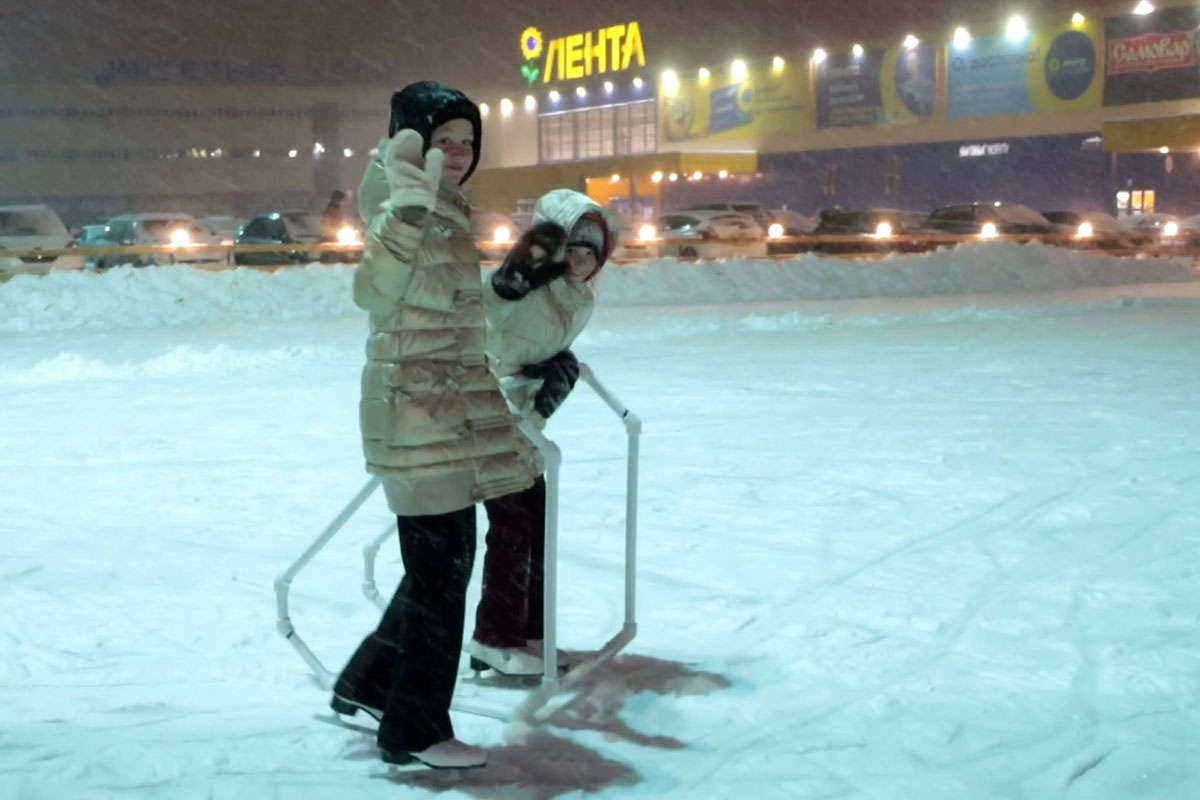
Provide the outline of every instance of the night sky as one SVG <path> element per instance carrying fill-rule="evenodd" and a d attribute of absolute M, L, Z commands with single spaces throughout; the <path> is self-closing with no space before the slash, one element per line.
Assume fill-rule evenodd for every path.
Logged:
<path fill-rule="evenodd" d="M 0 85 L 36 94 L 36 84 L 227 83 L 302 85 L 350 83 L 393 86 L 426 76 L 471 89 L 520 90 L 518 36 L 526 25 L 538 26 L 548 38 L 633 20 L 640 22 L 648 65 L 659 69 L 781 53 L 809 52 L 814 46 L 899 37 L 909 30 L 934 32 L 1022 13 L 1032 17 L 1041 12 L 1103 7 L 1096 0 L 984 3 L 979 0 L 761 0 L 739 3 L 704 0 L 607 0 L 587 3 L 574 0 L 437 0 L 347 0 L 339 3 L 314 0 L 239 0 L 235 3 L 165 0 L 1 0 Z"/>

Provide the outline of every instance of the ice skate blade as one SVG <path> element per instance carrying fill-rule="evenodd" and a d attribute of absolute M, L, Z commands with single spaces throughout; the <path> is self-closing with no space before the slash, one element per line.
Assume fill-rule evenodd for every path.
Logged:
<path fill-rule="evenodd" d="M 377 722 L 382 718 L 382 712 L 378 709 L 373 708 L 353 702 L 336 694 L 331 697 L 330 704 L 331 709 L 337 714 L 352 717 L 360 710 Z"/>

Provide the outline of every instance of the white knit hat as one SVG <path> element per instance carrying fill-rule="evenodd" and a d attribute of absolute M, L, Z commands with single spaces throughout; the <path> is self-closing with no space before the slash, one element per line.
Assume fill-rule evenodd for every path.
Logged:
<path fill-rule="evenodd" d="M 602 263 L 607 255 L 605 244 L 605 231 L 601 224 L 591 217 L 586 216 L 579 219 L 572 228 L 567 238 L 567 246 L 582 245 L 590 247 L 594 252 L 598 261 Z"/>

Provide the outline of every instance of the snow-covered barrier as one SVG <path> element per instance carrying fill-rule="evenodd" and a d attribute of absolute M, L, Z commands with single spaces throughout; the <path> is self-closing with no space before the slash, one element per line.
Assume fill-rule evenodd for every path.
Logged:
<path fill-rule="evenodd" d="M 806 254 L 784 261 L 734 259 L 710 262 L 685 262 L 663 259 L 606 268 L 601 277 L 600 304 L 606 306 L 715 304 L 776 301 L 1030 293 L 1126 285 L 1200 280 L 1200 273 L 1191 259 L 1116 257 L 1062 249 L 1037 243 L 969 243 L 931 253 L 893 256 L 879 261 L 849 261 Z M 205 271 L 179 265 L 143 269 L 122 267 L 103 272 L 58 272 L 45 276 L 19 275 L 0 285 L 0 332 L 122 328 L 218 323 L 257 323 L 361 314 L 351 301 L 352 266 L 315 264 L 270 272 L 243 268 Z"/>

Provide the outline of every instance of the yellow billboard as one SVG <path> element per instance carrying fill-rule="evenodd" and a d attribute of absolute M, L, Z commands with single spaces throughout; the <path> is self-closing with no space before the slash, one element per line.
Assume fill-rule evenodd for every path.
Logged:
<path fill-rule="evenodd" d="M 659 120 L 661 140 L 665 142 L 681 142 L 700 139 L 726 140 L 810 131 L 814 128 L 813 99 L 809 84 L 807 64 L 789 64 L 780 59 L 747 63 L 735 62 L 730 68 L 712 72 L 706 70 L 684 77 L 665 74 L 658 82 Z"/>

